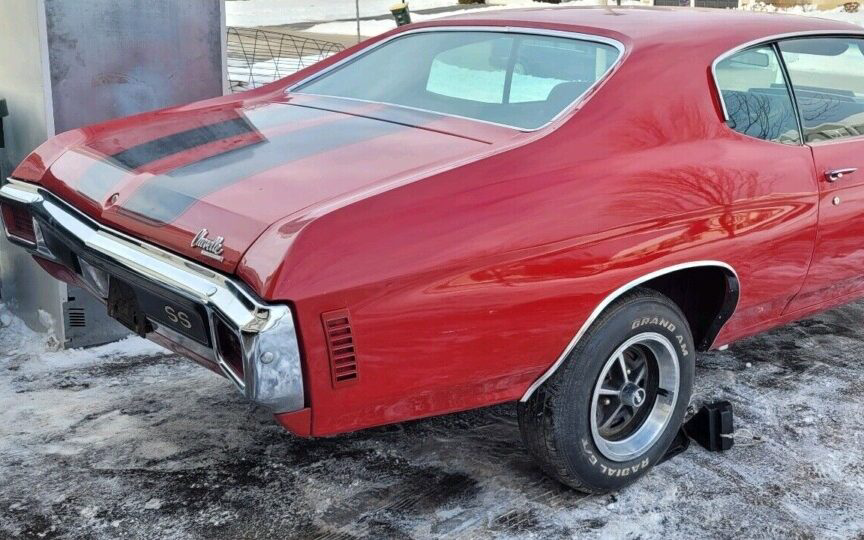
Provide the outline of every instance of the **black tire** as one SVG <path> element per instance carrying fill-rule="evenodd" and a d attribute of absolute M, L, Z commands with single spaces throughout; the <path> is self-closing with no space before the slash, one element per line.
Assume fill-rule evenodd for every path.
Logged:
<path fill-rule="evenodd" d="M 679 429 L 691 396 L 693 381 L 695 353 L 692 335 L 687 320 L 677 305 L 664 295 L 649 289 L 635 289 L 613 303 L 595 322 L 580 340 L 557 371 L 525 402 L 518 403 L 518 416 L 522 437 L 528 449 L 546 473 L 571 487 L 584 492 L 599 494 L 618 490 L 634 482 L 663 458 Z M 667 338 L 677 353 L 679 380 L 677 395 L 669 399 L 674 401 L 673 411 L 664 430 L 657 429 L 655 433 L 662 433 L 648 449 L 629 461 L 610 460 L 598 448 L 591 427 L 591 407 L 596 383 L 612 355 L 628 340 L 646 332 L 656 333 Z"/>

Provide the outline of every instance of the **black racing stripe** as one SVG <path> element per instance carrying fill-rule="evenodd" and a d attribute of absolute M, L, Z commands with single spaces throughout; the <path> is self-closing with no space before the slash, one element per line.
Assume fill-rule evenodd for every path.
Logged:
<path fill-rule="evenodd" d="M 123 210 L 157 224 L 163 224 L 172 222 L 200 199 L 214 192 L 262 172 L 341 147 L 392 134 L 407 128 L 396 124 L 354 117 L 349 117 L 330 123 L 317 125 L 268 140 L 261 144 L 212 157 L 154 178 L 141 185 L 123 205 Z"/>
<path fill-rule="evenodd" d="M 233 119 L 184 131 L 160 138 L 129 148 L 111 156 L 110 159 L 130 169 L 137 169 L 145 165 L 173 155 L 181 153 L 203 145 L 231 137 L 251 133 L 257 131 L 243 117 L 233 118 Z"/>
<path fill-rule="evenodd" d="M 123 181 L 131 178 L 131 168 L 109 158 L 93 163 L 86 172 L 77 182 L 76 187 L 83 195 L 96 202 L 103 202 Z M 246 122 L 252 126 L 254 130 L 266 136 L 267 130 L 299 122 L 316 121 L 333 114 L 316 110 L 284 105 L 271 105 L 264 107 L 238 110 L 238 116 L 243 114 Z"/>

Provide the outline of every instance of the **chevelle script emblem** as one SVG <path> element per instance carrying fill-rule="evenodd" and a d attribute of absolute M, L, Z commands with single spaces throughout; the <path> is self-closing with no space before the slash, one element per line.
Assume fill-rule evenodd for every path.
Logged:
<path fill-rule="evenodd" d="M 223 251 L 224 237 L 220 236 L 212 239 L 208 238 L 209 230 L 205 228 L 199 231 L 193 239 L 191 243 L 191 247 L 196 248 L 200 248 L 203 255 L 222 261 L 223 259 L 222 255 Z"/>

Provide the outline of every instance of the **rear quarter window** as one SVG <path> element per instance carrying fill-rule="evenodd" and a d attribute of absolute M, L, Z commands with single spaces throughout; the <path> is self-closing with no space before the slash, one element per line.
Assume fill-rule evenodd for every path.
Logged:
<path fill-rule="evenodd" d="M 748 136 L 774 142 L 796 145 L 802 142 L 794 105 L 780 61 L 772 46 L 761 46 L 736 53 L 718 63 L 714 70 L 717 83 L 728 116 L 727 123 L 732 129 Z"/>

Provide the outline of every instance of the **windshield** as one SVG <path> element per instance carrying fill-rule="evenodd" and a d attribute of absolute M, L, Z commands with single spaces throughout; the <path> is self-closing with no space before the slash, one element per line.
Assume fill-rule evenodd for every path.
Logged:
<path fill-rule="evenodd" d="M 409 34 L 389 41 L 345 64 L 293 89 L 297 92 L 356 99 L 404 106 L 502 124 L 523 129 L 536 129 L 548 123 L 586 92 L 612 68 L 620 54 L 618 49 L 608 44 L 566 37 L 486 31 L 432 31 Z"/>

